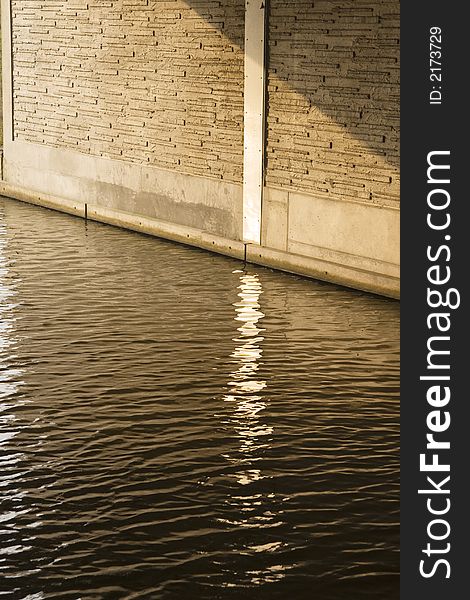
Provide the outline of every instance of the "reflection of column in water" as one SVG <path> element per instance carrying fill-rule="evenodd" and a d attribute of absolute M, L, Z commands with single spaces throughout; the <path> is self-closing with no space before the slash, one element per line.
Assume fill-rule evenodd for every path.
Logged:
<path fill-rule="evenodd" d="M 266 381 L 258 379 L 258 371 L 262 354 L 261 342 L 265 339 L 260 335 L 264 330 L 258 327 L 258 322 L 265 316 L 260 310 L 259 298 L 262 292 L 262 287 L 257 275 L 244 274 L 240 276 L 239 296 L 240 300 L 234 304 L 236 312 L 235 320 L 241 324 L 238 328 L 239 336 L 233 339 L 237 345 L 231 357 L 235 359 L 238 369 L 231 374 L 232 379 L 229 383 L 230 389 L 228 394 L 224 396 L 224 401 L 233 403 L 234 408 L 230 421 L 240 439 L 240 446 L 239 450 L 241 454 L 237 459 L 229 457 L 231 461 L 237 464 L 254 467 L 253 463 L 260 460 L 259 450 L 267 445 L 266 436 L 272 434 L 273 429 L 260 421 L 260 412 L 266 408 L 266 403 L 260 393 L 266 386 Z M 240 484 L 247 484 L 262 478 L 260 470 L 255 468 L 245 468 L 237 474 L 237 479 Z"/>
<path fill-rule="evenodd" d="M 254 530 L 254 535 L 243 538 L 242 546 L 234 548 L 234 552 L 250 556 L 256 555 L 258 568 L 238 573 L 237 577 L 248 577 L 252 584 L 258 584 L 273 582 L 283 578 L 287 567 L 280 563 L 277 553 L 280 549 L 284 549 L 285 543 L 274 538 L 276 529 L 284 524 L 282 517 L 283 510 L 278 499 L 274 493 L 266 493 L 255 483 L 265 478 L 260 468 L 256 468 L 256 463 L 262 459 L 262 451 L 269 447 L 274 429 L 263 422 L 263 411 L 267 406 L 267 400 L 261 393 L 267 385 L 266 381 L 261 379 L 258 372 L 263 352 L 261 345 L 265 338 L 261 335 L 265 330 L 257 326 L 264 315 L 260 308 L 259 300 L 263 290 L 257 275 L 242 273 L 240 277 L 239 296 L 240 300 L 234 304 L 239 335 L 234 340 L 236 347 L 231 356 L 238 367 L 231 375 L 229 390 L 224 399 L 232 408 L 228 422 L 236 431 L 239 441 L 239 448 L 224 457 L 237 467 L 236 477 L 237 483 L 245 487 L 234 493 L 226 501 L 231 508 L 231 514 L 227 517 L 218 520 L 233 527 L 241 527 Z M 263 530 L 262 537 L 256 535 L 255 530 Z M 255 484 L 252 488 L 249 484 Z"/>

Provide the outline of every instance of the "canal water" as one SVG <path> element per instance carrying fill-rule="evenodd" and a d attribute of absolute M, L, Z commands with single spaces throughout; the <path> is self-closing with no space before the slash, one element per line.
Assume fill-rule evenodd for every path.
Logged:
<path fill-rule="evenodd" d="M 266 269 L 202 251 L 9 200 L 0 198 L 0 354 L 0 597 L 15 600 L 187 599 L 385 600 L 398 598 L 399 540 L 399 304 L 393 301 Z"/>

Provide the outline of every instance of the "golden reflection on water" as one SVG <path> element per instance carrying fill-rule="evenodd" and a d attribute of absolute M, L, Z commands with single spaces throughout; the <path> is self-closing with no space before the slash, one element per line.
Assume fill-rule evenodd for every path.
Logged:
<path fill-rule="evenodd" d="M 263 422 L 263 414 L 269 403 L 263 392 L 268 383 L 258 375 L 263 353 L 262 344 L 265 330 L 259 325 L 265 314 L 261 311 L 260 298 L 263 291 L 261 282 L 257 274 L 249 274 L 242 271 L 234 271 L 240 274 L 239 299 L 234 305 L 235 309 L 238 335 L 233 340 L 236 345 L 231 357 L 236 367 L 228 383 L 228 392 L 222 399 L 232 407 L 228 422 L 237 434 L 239 447 L 225 456 L 237 469 L 234 476 L 240 486 L 249 486 L 267 477 L 257 465 L 261 461 L 263 452 L 272 441 L 273 427 Z M 220 520 L 228 524 L 256 529 L 272 528 L 282 524 L 281 510 L 271 511 L 276 501 L 274 493 L 256 493 L 248 487 L 244 494 L 241 488 L 239 493 L 231 495 L 228 501 L 232 509 L 236 509 L 239 517 L 235 520 Z M 255 570 L 245 573 L 251 577 L 251 584 L 257 585 L 281 579 L 287 567 L 275 563 L 263 571 Z M 238 550 L 242 554 L 276 553 L 284 544 L 280 541 L 271 541 L 268 543 L 244 546 Z"/>
<path fill-rule="evenodd" d="M 257 275 L 244 273 L 240 275 L 239 295 L 240 300 L 234 304 L 236 313 L 235 319 L 240 325 L 237 329 L 239 335 L 232 340 L 237 344 L 234 351 L 231 355 L 237 368 L 231 375 L 231 379 L 228 383 L 230 391 L 223 397 L 224 401 L 233 404 L 233 411 L 231 417 L 231 423 L 235 430 L 239 439 L 239 451 L 241 455 L 234 461 L 242 468 L 235 474 L 239 484 L 246 485 L 262 478 L 261 470 L 255 467 L 255 463 L 260 460 L 260 450 L 266 446 L 274 429 L 261 421 L 261 413 L 266 409 L 266 402 L 261 393 L 267 384 L 265 380 L 259 379 L 258 372 L 263 351 L 261 345 L 265 338 L 261 335 L 265 330 L 259 327 L 258 323 L 264 316 L 259 303 L 260 296 L 263 292 L 261 283 Z"/>

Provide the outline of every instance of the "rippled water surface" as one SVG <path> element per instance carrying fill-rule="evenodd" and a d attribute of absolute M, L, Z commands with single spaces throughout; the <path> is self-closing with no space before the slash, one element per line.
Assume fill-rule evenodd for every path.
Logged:
<path fill-rule="evenodd" d="M 11 599 L 224 599 L 349 600 L 398 598 L 399 474 L 398 330 L 399 307 L 396 302 L 273 271 L 201 251 L 0 198 L 0 352 L 0 597 Z"/>

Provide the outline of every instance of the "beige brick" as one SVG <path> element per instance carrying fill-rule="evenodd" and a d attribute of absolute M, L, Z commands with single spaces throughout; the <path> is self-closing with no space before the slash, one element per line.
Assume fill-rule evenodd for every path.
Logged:
<path fill-rule="evenodd" d="M 268 185 L 315 194 L 323 194 L 333 199 L 350 200 L 392 206 L 399 202 L 399 29 L 399 0 L 346 0 L 340 3 L 332 0 L 320 0 L 314 3 L 301 0 L 271 0 L 268 88 L 267 167 L 266 181 Z"/>
<path fill-rule="evenodd" d="M 12 0 L 15 135 L 18 139 L 60 147 L 77 149 L 81 152 L 159 166 L 240 182 L 242 177 L 243 120 L 243 68 L 244 0 L 236 0 L 199 2 L 195 11 L 183 0 L 166 1 L 142 0 Z M 227 153 L 227 138 L 236 151 Z M 32 117 L 40 119 L 34 124 L 27 120 Z M 208 86 L 209 77 L 214 85 Z"/>

